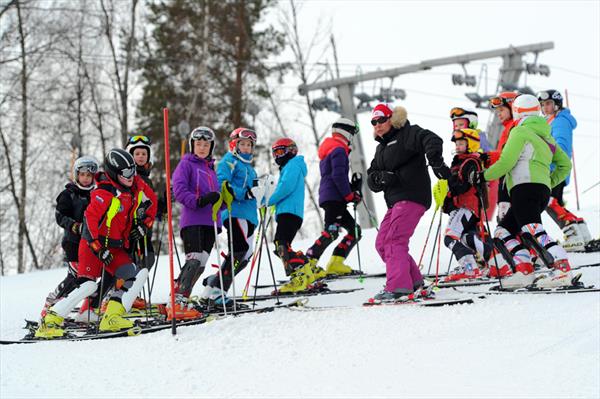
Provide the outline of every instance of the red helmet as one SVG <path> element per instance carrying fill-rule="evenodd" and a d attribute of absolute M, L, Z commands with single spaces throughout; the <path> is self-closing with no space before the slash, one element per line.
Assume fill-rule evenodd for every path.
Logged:
<path fill-rule="evenodd" d="M 272 146 L 272 153 L 274 158 L 277 159 L 282 157 L 290 153 L 296 155 L 298 151 L 297 145 L 292 139 L 288 138 L 281 138 L 274 142 Z"/>
<path fill-rule="evenodd" d="M 231 132 L 229 138 L 230 140 L 229 145 L 229 149 L 231 152 L 235 152 L 237 145 L 238 139 L 250 139 L 254 146 L 256 142 L 257 137 L 256 132 L 248 128 L 240 127 Z"/>

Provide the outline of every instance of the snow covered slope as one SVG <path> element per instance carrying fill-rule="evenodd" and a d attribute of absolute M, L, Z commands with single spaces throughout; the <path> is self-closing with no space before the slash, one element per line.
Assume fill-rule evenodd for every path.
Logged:
<path fill-rule="evenodd" d="M 359 305 L 384 285 L 384 279 L 366 279 L 362 284 L 353 279 L 329 283 L 332 288 L 361 287 L 365 289 L 349 294 L 311 297 L 309 304 L 333 307 L 322 311 L 309 311 L 282 309 L 267 314 L 247 315 L 179 329 L 175 338 L 167 331 L 142 336 L 87 342 L 55 342 L 0 347 L 0 397 L 192 397 L 479 397 L 600 397 L 600 294 L 552 295 L 499 295 L 477 300 L 475 304 L 438 308 L 400 306 L 381 308 L 364 308 Z M 0 278 L 0 337 L 6 339 L 21 338 L 24 318 L 37 318 L 47 292 L 64 276 L 65 269 Z M 362 268 L 370 272 L 385 271 L 373 247 L 376 231 L 368 229 L 361 244 Z M 158 267 L 155 301 L 166 300 L 168 295 L 168 261 L 163 255 Z M 431 216 L 425 215 L 411 245 L 413 256 L 418 258 Z M 584 282 L 600 286 L 600 268 L 582 268 Z M 572 261 L 574 265 L 600 261 L 600 254 L 573 254 Z M 263 256 L 260 282 L 267 283 L 271 280 L 267 259 Z M 447 269 L 449 253 L 444 247 L 440 263 L 442 271 Z M 461 294 L 452 290 L 440 290 L 438 297 L 455 297 Z M 274 259 L 276 277 L 283 277 L 282 265 Z M 588 220 L 598 220 L 595 208 L 584 214 Z M 237 280 L 238 292 L 247 279 L 245 271 Z M 354 254 L 348 261 L 355 269 L 359 266 Z M 592 224 L 592 234 L 597 235 L 599 226 Z M 304 241 L 297 246 L 305 250 L 309 243 Z M 423 263 L 428 266 L 429 250 Z"/>

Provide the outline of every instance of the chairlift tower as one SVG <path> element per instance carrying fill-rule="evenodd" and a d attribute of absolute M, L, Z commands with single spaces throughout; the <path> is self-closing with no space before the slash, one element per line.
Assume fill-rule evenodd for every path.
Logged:
<path fill-rule="evenodd" d="M 371 72 L 354 76 L 338 78 L 306 85 L 299 85 L 298 90 L 301 95 L 314 91 L 335 88 L 341 105 L 341 114 L 356 121 L 357 111 L 354 101 L 356 83 L 387 78 L 392 79 L 400 75 L 426 71 L 436 67 L 456 64 L 463 66 L 470 62 L 498 57 L 502 57 L 503 64 L 500 70 L 499 86 L 503 88 L 517 86 L 521 74 L 525 69 L 523 65 L 523 56 L 531 52 L 537 56 L 541 52 L 555 48 L 553 42 L 544 42 L 540 43 L 520 46 L 511 46 L 504 48 L 441 58 L 422 61 L 418 63 L 390 69 Z M 361 172 L 366 181 L 367 161 L 364 155 L 363 145 L 360 136 L 353 144 L 354 148 L 350 156 L 351 169 L 355 172 Z M 499 123 L 495 114 L 488 128 L 488 137 L 493 145 L 497 142 L 500 131 L 498 127 Z M 362 226 L 375 227 L 376 221 L 369 218 L 367 209 L 361 205 L 358 209 Z M 374 202 L 370 190 L 364 190 L 364 199 L 369 209 L 375 212 Z M 479 105 L 488 99 L 479 96 Z"/>

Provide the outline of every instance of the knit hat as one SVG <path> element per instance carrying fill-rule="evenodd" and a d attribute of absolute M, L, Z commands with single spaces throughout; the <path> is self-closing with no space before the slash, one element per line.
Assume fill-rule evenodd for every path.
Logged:
<path fill-rule="evenodd" d="M 381 117 L 391 117 L 393 113 L 392 109 L 388 106 L 388 104 L 383 103 L 379 103 L 373 110 L 372 116 L 371 120 Z"/>
<path fill-rule="evenodd" d="M 352 120 L 342 117 L 335 121 L 332 125 L 332 134 L 335 133 L 342 135 L 344 138 L 350 142 L 355 134 L 357 134 L 358 131 L 355 124 Z"/>

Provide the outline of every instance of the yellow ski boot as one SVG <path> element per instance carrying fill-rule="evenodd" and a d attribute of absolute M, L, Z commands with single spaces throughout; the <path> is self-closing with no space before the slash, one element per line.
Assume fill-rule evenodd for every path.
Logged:
<path fill-rule="evenodd" d="M 307 263 L 293 272 L 289 283 L 287 283 L 280 288 L 279 292 L 283 294 L 288 293 L 295 293 L 308 290 L 310 284 L 315 280 L 311 270 L 310 264 Z"/>
<path fill-rule="evenodd" d="M 65 331 L 62 327 L 64 318 L 53 312 L 51 307 L 47 312 L 35 333 L 35 338 L 44 339 L 49 339 L 62 337 L 65 335 Z"/>
<path fill-rule="evenodd" d="M 131 328 L 134 326 L 133 322 L 122 317 L 126 313 L 125 309 L 121 303 L 111 299 L 108 303 L 106 311 L 100 323 L 99 330 L 102 331 L 119 331 Z"/>
<path fill-rule="evenodd" d="M 352 268 L 348 266 L 343 263 L 345 258 L 338 256 L 332 256 L 327 265 L 326 270 L 327 275 L 348 275 L 353 272 Z"/>
<path fill-rule="evenodd" d="M 328 276 L 325 270 L 317 265 L 318 261 L 318 259 L 313 258 L 309 258 L 309 264 L 311 268 L 311 270 L 315 280 L 321 280 Z"/>

